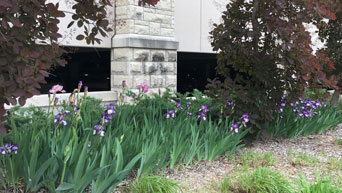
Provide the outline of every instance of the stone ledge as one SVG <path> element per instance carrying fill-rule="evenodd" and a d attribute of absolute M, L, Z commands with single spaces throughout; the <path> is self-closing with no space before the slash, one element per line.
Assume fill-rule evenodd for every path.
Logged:
<path fill-rule="evenodd" d="M 140 36 L 136 35 L 116 35 L 112 40 L 112 48 L 139 48 L 156 49 L 160 49 L 177 50 L 179 46 L 179 42 L 177 41 L 173 38 L 168 38 L 143 35 Z"/>
<path fill-rule="evenodd" d="M 106 103 L 113 102 L 117 101 L 117 94 L 113 91 L 99 91 L 97 92 L 88 92 L 88 96 L 103 100 L 102 101 L 102 103 Z M 40 107 L 48 107 L 48 95 L 46 94 L 41 94 L 43 95 L 38 95 L 34 96 L 31 98 L 27 99 L 26 103 L 24 107 L 28 107 L 31 105 L 37 106 Z M 66 100 L 69 98 L 70 93 L 63 93 L 55 95 L 59 98 L 59 101 Z M 5 105 L 5 109 L 8 109 L 12 107 L 12 106 Z M 84 93 L 82 92 L 81 91 L 80 96 L 83 96 Z"/>

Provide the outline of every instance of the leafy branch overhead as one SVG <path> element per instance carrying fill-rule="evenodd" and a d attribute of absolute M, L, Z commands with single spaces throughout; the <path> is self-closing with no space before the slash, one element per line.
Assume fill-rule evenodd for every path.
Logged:
<path fill-rule="evenodd" d="M 34 95 L 39 95 L 40 84 L 46 83 L 45 78 L 49 76 L 48 70 L 53 66 L 64 66 L 67 62 L 61 57 L 66 51 L 58 45 L 58 39 L 62 37 L 59 31 L 58 25 L 65 14 L 60 8 L 58 3 L 54 4 L 46 0 L 1 0 L 0 3 L 0 105 L 0 131 L 5 131 L 1 123 L 4 119 L 4 104 L 16 105 L 18 101 L 20 105 L 24 105 L 26 100 Z M 72 20 L 67 27 L 76 26 L 84 29 L 84 34 L 79 34 L 76 39 L 85 41 L 89 44 L 100 43 L 99 35 L 106 36 L 107 32 L 111 31 L 106 11 L 106 7 L 111 6 L 110 0 L 74 0 L 73 11 L 67 14 L 72 14 Z M 155 5 L 157 0 L 145 0 L 138 3 L 144 5 Z"/>
<path fill-rule="evenodd" d="M 335 12 L 329 8 L 336 6 L 337 1 L 314 0 L 276 0 L 272 1 L 264 0 L 254 0 L 250 1 L 236 0 L 228 4 L 222 16 L 223 22 L 215 25 L 215 29 L 211 32 L 212 44 L 214 51 L 219 51 L 217 72 L 225 78 L 225 82 L 213 81 L 209 87 L 215 96 L 219 95 L 223 100 L 233 98 L 239 107 L 238 114 L 245 113 L 247 108 L 251 117 L 251 121 L 257 128 L 262 129 L 265 121 L 273 119 L 272 114 L 281 100 L 281 97 L 286 91 L 289 95 L 289 100 L 293 101 L 303 94 L 305 88 L 337 87 L 335 78 L 331 76 L 327 77 L 326 72 L 335 68 L 333 62 L 325 55 L 321 53 L 314 55 L 312 47 L 311 36 L 304 23 L 313 23 L 319 28 L 324 27 L 323 22 L 316 22 L 327 18 L 331 20 L 336 20 Z"/>

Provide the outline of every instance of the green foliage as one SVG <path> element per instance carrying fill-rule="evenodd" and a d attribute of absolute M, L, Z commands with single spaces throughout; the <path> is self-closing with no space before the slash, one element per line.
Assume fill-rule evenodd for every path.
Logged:
<path fill-rule="evenodd" d="M 337 139 L 336 141 L 338 145 L 342 145 L 342 139 Z"/>
<path fill-rule="evenodd" d="M 4 178 L 0 178 L 1 185 L 5 188 L 21 185 L 28 192 L 35 192 L 42 188 L 48 189 L 49 192 L 84 192 L 90 185 L 92 193 L 111 192 L 115 186 L 123 180 L 128 173 L 136 171 L 138 177 L 150 174 L 155 171 L 167 167 L 175 167 L 178 163 L 187 165 L 200 160 L 214 160 L 219 156 L 232 154 L 242 146 L 241 141 L 248 131 L 248 129 L 233 134 L 229 129 L 231 123 L 227 120 L 217 123 L 211 120 L 211 114 L 208 114 L 208 120 L 197 119 L 195 115 L 203 102 L 210 102 L 209 98 L 191 99 L 193 105 L 190 109 L 185 106 L 186 98 L 182 99 L 183 109 L 178 109 L 175 118 L 166 119 L 167 110 L 174 107 L 176 99 L 167 92 L 163 95 L 144 99 L 134 105 L 123 104 L 115 108 L 116 113 L 109 122 L 105 125 L 106 133 L 103 138 L 97 135 L 93 135 L 94 125 L 98 123 L 105 108 L 101 106 L 99 101 L 85 96 L 80 101 L 79 90 L 74 94 L 76 103 L 81 110 L 75 112 L 69 101 L 62 102 L 62 106 L 53 104 L 47 111 L 36 107 L 24 108 L 15 107 L 6 124 L 10 132 L 0 137 L 0 145 L 7 143 L 14 143 L 19 146 L 18 155 L 5 155 L 0 160 L 0 168 Z M 59 123 L 60 119 L 55 120 L 55 113 L 65 113 L 67 109 L 71 112 L 63 119 L 69 124 L 65 125 Z M 193 112 L 194 116 L 186 115 L 189 110 Z M 53 94 L 51 101 L 58 96 Z"/>
<path fill-rule="evenodd" d="M 135 180 L 130 186 L 131 192 L 136 193 L 145 193 L 149 192 L 158 193 L 177 193 L 181 192 L 181 190 L 177 182 L 174 181 L 161 176 L 149 175 L 150 176 L 144 175 Z"/>
<path fill-rule="evenodd" d="M 264 130 L 268 127 L 267 123 L 273 119 L 273 114 L 286 90 L 289 95 L 288 101 L 292 101 L 303 95 L 305 88 L 320 88 L 324 85 L 329 86 L 335 86 L 334 78 L 328 79 L 325 74 L 325 68 L 334 68 L 332 63 L 324 54 L 314 55 L 310 46 L 311 37 L 303 23 L 311 23 L 312 19 L 337 18 L 329 9 L 336 4 L 331 1 L 319 0 L 310 1 L 296 0 L 287 1 L 279 0 L 270 1 L 266 0 L 238 0 L 229 2 L 223 14 L 221 24 L 214 24 L 215 28 L 211 33 L 213 51 L 219 51 L 217 72 L 225 78 L 224 82 L 213 80 L 208 86 L 212 96 L 223 102 L 228 99 L 236 103 L 235 111 L 233 116 L 237 117 L 244 113 L 249 113 L 251 122 L 257 130 Z"/>
<path fill-rule="evenodd" d="M 259 167 L 254 170 L 240 175 L 236 177 L 236 179 L 227 178 L 222 182 L 221 187 L 221 191 L 225 193 L 234 192 L 239 193 L 237 192 L 254 193 L 258 192 L 267 193 L 288 193 L 295 192 L 291 184 L 283 175 L 278 172 L 266 167 Z"/>
<path fill-rule="evenodd" d="M 275 114 L 275 118 L 269 125 L 267 131 L 273 135 L 279 137 L 284 136 L 294 138 L 300 135 L 308 135 L 317 133 L 321 133 L 325 131 L 338 125 L 342 121 L 341 117 L 341 113 L 334 108 L 329 105 L 325 106 L 327 107 L 323 107 L 315 112 L 319 113 L 311 118 L 298 117 L 293 113 L 293 109 L 291 107 L 285 108 L 283 114 L 284 118 L 282 119 L 280 118 L 280 114 Z"/>
<path fill-rule="evenodd" d="M 294 166 L 313 166 L 317 165 L 319 161 L 318 158 L 313 155 L 310 155 L 306 153 L 302 152 L 289 152 L 289 159 L 290 163 Z"/>
<path fill-rule="evenodd" d="M 337 185 L 334 185 L 330 179 L 326 178 L 322 178 L 318 176 L 316 176 L 316 178 L 314 182 L 310 182 L 306 180 L 304 176 L 300 176 L 300 177 L 301 178 L 297 179 L 297 183 L 298 189 L 300 193 L 338 193 L 342 192 L 342 186 L 341 184 Z"/>
<path fill-rule="evenodd" d="M 275 160 L 273 157 L 271 152 L 263 153 L 256 152 L 250 151 L 246 151 L 241 155 L 240 160 L 239 160 L 242 165 L 246 167 L 251 167 L 255 168 L 261 166 L 271 166 L 274 164 Z"/>

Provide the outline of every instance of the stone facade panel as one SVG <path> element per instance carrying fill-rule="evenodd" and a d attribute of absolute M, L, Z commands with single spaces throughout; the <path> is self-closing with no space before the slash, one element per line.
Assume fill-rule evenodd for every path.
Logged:
<path fill-rule="evenodd" d="M 169 74 L 169 73 L 173 74 L 175 72 L 174 63 L 172 62 L 163 62 L 165 63 L 161 63 L 161 68 L 160 66 L 161 73 L 165 74 L 165 73 Z"/>
<path fill-rule="evenodd" d="M 130 62 L 129 65 L 129 69 L 131 74 L 141 74 L 142 72 L 142 63 L 140 62 Z"/>
<path fill-rule="evenodd" d="M 161 34 L 161 24 L 159 23 L 150 22 L 150 34 L 153 35 L 157 35 L 157 36 Z"/>
<path fill-rule="evenodd" d="M 170 50 L 168 51 L 167 52 L 167 61 L 172 62 L 176 62 L 177 60 L 177 51 L 175 50 L 171 50 L 173 51 Z"/>
<path fill-rule="evenodd" d="M 125 62 L 120 62 L 112 61 L 111 64 L 111 69 L 112 73 L 117 74 L 126 74 L 127 72 L 127 63 Z"/>
<path fill-rule="evenodd" d="M 140 76 L 134 76 L 133 79 L 133 88 L 135 88 L 140 84 L 144 82 L 148 84 L 146 85 L 150 85 L 150 76 L 142 75 L 138 75 Z"/>
<path fill-rule="evenodd" d="M 150 58 L 150 49 L 140 49 L 136 48 L 135 50 L 134 48 L 134 61 L 139 61 L 144 62 L 152 60 Z"/>
<path fill-rule="evenodd" d="M 165 61 L 166 56 L 166 52 L 163 50 L 153 50 L 151 51 L 152 61 L 155 62 L 161 62 Z"/>
<path fill-rule="evenodd" d="M 131 48 L 115 48 L 113 54 L 113 60 L 116 61 L 131 61 L 133 58 L 133 49 Z"/>
<path fill-rule="evenodd" d="M 160 63 L 154 62 L 145 62 L 147 63 L 143 63 L 143 71 L 144 69 L 143 73 L 147 75 L 158 74 L 160 74 Z"/>
<path fill-rule="evenodd" d="M 122 81 L 126 80 L 126 84 L 130 89 L 132 86 L 132 80 L 133 80 L 132 76 L 126 75 L 111 75 L 112 83 L 112 88 L 122 88 Z"/>
<path fill-rule="evenodd" d="M 174 30 L 173 29 L 161 28 L 161 36 L 170 37 L 174 37 Z"/>
<path fill-rule="evenodd" d="M 160 88 L 165 87 L 165 76 L 161 75 L 151 75 L 151 88 Z"/>
<path fill-rule="evenodd" d="M 135 30 L 134 30 L 136 34 L 147 35 L 149 34 L 149 26 L 135 25 Z"/>
<path fill-rule="evenodd" d="M 177 76 L 175 75 L 166 75 L 166 85 L 164 85 L 168 88 L 172 88 L 177 87 Z"/>

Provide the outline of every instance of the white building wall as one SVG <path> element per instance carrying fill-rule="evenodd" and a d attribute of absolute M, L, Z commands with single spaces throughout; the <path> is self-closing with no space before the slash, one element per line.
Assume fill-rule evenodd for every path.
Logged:
<path fill-rule="evenodd" d="M 225 9 L 226 5 L 230 0 L 175 0 L 175 27 L 176 39 L 180 42 L 178 51 L 187 52 L 200 52 L 211 53 L 213 52 L 210 44 L 209 37 L 209 33 L 213 28 L 213 23 L 220 23 L 220 20 L 222 13 Z"/>
<path fill-rule="evenodd" d="M 66 0 L 60 1 L 62 0 L 51 0 L 51 2 L 55 3 L 59 3 L 60 10 L 66 11 L 65 12 L 65 17 L 61 19 L 61 21 L 59 25 L 60 30 L 59 32 L 64 37 L 59 39 L 59 41 L 60 45 L 65 46 L 87 47 L 107 48 L 111 48 L 111 39 L 114 33 L 115 32 L 109 32 L 107 37 L 102 37 L 99 33 L 98 37 L 102 40 L 101 44 L 99 44 L 95 43 L 94 45 L 90 44 L 90 45 L 86 44 L 85 40 L 80 41 L 76 39 L 77 35 L 82 34 L 84 34 L 84 28 L 78 28 L 76 22 L 74 24 L 71 28 L 67 28 L 68 24 L 72 21 L 71 15 L 72 16 L 69 12 L 75 12 L 72 8 L 73 4 L 73 1 Z M 110 23 L 111 28 L 114 29 L 114 6 L 110 7 L 109 6 L 107 12 L 108 14 L 108 19 Z M 111 0 L 113 5 L 114 0 Z"/>

